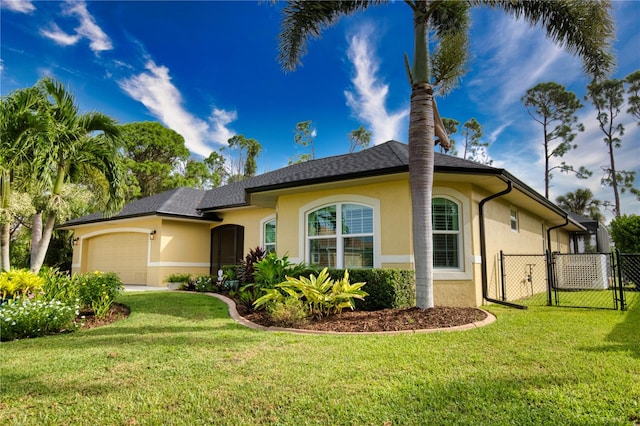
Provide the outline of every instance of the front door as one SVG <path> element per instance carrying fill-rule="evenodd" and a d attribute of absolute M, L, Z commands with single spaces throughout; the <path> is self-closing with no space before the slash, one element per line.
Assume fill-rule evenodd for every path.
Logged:
<path fill-rule="evenodd" d="M 215 275 L 222 265 L 233 265 L 241 263 L 243 258 L 244 240 L 244 227 L 239 225 L 224 225 L 211 229 L 211 274 Z"/>

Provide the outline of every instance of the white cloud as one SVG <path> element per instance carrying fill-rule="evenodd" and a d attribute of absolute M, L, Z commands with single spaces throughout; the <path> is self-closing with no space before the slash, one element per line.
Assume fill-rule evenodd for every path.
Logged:
<path fill-rule="evenodd" d="M 79 22 L 79 26 L 75 28 L 75 34 L 69 34 L 60 29 L 57 24 L 53 23 L 50 30 L 41 29 L 40 33 L 44 36 L 53 40 L 57 43 L 65 46 L 75 44 L 84 37 L 90 41 L 90 47 L 96 54 L 102 51 L 111 50 L 113 47 L 110 39 L 98 25 L 93 17 L 88 11 L 84 1 L 74 1 L 68 0 L 63 7 L 63 14 L 76 17 Z"/>
<path fill-rule="evenodd" d="M 365 123 L 372 133 L 372 141 L 376 144 L 382 143 L 391 139 L 401 140 L 400 130 L 409 113 L 409 107 L 395 113 L 389 113 L 385 105 L 389 90 L 389 86 L 379 81 L 377 74 L 379 67 L 377 60 L 373 55 L 373 49 L 368 42 L 371 38 L 373 30 L 372 26 L 362 26 L 356 34 L 349 38 L 348 57 L 355 69 L 355 73 L 351 80 L 355 90 L 344 92 L 347 102 L 354 115 Z"/>
<path fill-rule="evenodd" d="M 66 33 L 59 28 L 57 24 L 53 23 L 50 30 L 41 29 L 40 34 L 46 37 L 52 39 L 56 43 L 60 45 L 66 46 L 73 45 L 79 41 L 81 37 L 77 34 L 73 35 Z"/>
<path fill-rule="evenodd" d="M 16 12 L 23 13 L 30 13 L 36 9 L 32 2 L 28 0 L 2 0 L 0 3 L 0 7 L 6 9 Z"/>
<path fill-rule="evenodd" d="M 127 79 L 121 80 L 118 84 L 127 94 L 147 107 L 151 114 L 156 117 L 168 127 L 179 133 L 184 137 L 186 146 L 192 153 L 207 157 L 213 149 L 206 142 L 214 142 L 220 144 L 226 144 L 228 139 L 235 134 L 226 126 L 236 119 L 237 115 L 235 111 L 226 111 L 222 109 L 214 108 L 209 123 L 194 116 L 184 108 L 181 93 L 171 81 L 168 68 L 156 65 L 153 61 L 149 60 L 146 65 L 147 71 Z"/>

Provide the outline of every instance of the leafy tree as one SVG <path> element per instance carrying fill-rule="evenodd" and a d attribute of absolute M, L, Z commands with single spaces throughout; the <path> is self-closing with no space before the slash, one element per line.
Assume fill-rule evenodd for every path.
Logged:
<path fill-rule="evenodd" d="M 617 79 L 594 81 L 587 86 L 587 94 L 586 98 L 590 100 L 596 108 L 599 127 L 605 136 L 603 140 L 607 146 L 609 155 L 609 165 L 602 168 L 605 174 L 601 181 L 603 185 L 612 187 L 614 195 L 616 218 L 621 216 L 620 194 L 629 190 L 638 196 L 638 190 L 632 186 L 635 179 L 635 171 L 616 170 L 615 163 L 614 149 L 620 148 L 621 144 L 620 137 L 624 135 L 624 127 L 621 122 L 615 123 L 624 102 L 624 91 L 623 82 Z"/>
<path fill-rule="evenodd" d="M 582 189 L 578 188 L 575 192 L 567 192 L 566 194 L 558 196 L 556 199 L 558 205 L 565 210 L 599 221 L 604 221 L 604 215 L 601 213 L 600 208 L 603 204 L 601 200 L 595 199 L 591 190 L 587 188 Z"/>
<path fill-rule="evenodd" d="M 180 165 L 188 159 L 190 152 L 185 146 L 184 140 L 181 135 L 157 122 L 137 122 L 121 125 L 121 136 L 127 159 L 127 166 L 131 173 L 129 185 L 131 189 L 128 200 L 150 196 L 172 188 L 171 182 L 175 182 L 172 176 Z"/>
<path fill-rule="evenodd" d="M 235 158 L 233 152 L 230 166 L 231 170 L 228 177 L 228 181 L 231 182 L 242 180 L 245 178 L 254 176 L 257 170 L 257 163 L 256 159 L 263 148 L 257 140 L 240 135 L 235 135 L 228 140 L 228 148 L 222 148 L 235 152 Z M 211 164 L 216 162 L 212 159 Z"/>
<path fill-rule="evenodd" d="M 369 146 L 371 137 L 371 132 L 367 130 L 361 125 L 358 129 L 352 130 L 348 135 L 350 143 L 350 153 L 354 152 L 357 148 L 364 149 Z"/>
<path fill-rule="evenodd" d="M 461 133 L 464 138 L 464 147 L 463 158 L 483 164 L 491 165 L 494 161 L 489 159 L 485 149 L 489 146 L 489 142 L 481 142 L 482 132 L 482 127 L 478 121 L 474 118 L 472 118 L 464 123 Z"/>
<path fill-rule="evenodd" d="M 628 84 L 627 90 L 629 107 L 627 112 L 633 115 L 638 122 L 638 125 L 640 125 L 640 69 L 629 74 L 625 79 L 625 83 Z"/>
<path fill-rule="evenodd" d="M 554 82 L 549 82 L 538 84 L 528 90 L 521 100 L 525 105 L 530 116 L 537 122 L 542 125 L 545 166 L 545 197 L 549 198 L 550 181 L 552 177 L 551 170 L 558 169 L 562 172 L 574 172 L 578 178 L 585 179 L 593 174 L 582 166 L 578 171 L 563 161 L 559 165 L 551 166 L 551 158 L 564 156 L 569 150 L 577 148 L 576 144 L 572 143 L 578 132 L 584 131 L 584 126 L 577 122 L 578 118 L 575 112 L 583 106 L 574 93 L 566 90 L 564 86 Z"/>
<path fill-rule="evenodd" d="M 640 253 L 640 240 L 638 237 L 640 234 L 640 216 L 631 214 L 633 215 L 623 215 L 613 219 L 610 224 L 611 236 L 615 243 L 617 249 L 624 253 Z"/>
<path fill-rule="evenodd" d="M 431 205 L 434 165 L 434 145 L 436 137 L 445 148 L 450 147 L 434 102 L 434 88 L 442 96 L 455 87 L 463 72 L 468 53 L 469 10 L 472 5 L 483 4 L 503 10 L 515 17 L 522 17 L 532 25 L 542 24 L 550 39 L 566 47 L 583 58 L 584 69 L 595 78 L 608 72 L 613 62 L 613 57 L 608 51 L 614 31 L 609 2 L 542 2 L 520 1 L 499 2 L 493 1 L 461 1 L 405 0 L 411 9 L 414 34 L 413 63 L 410 67 L 406 54 L 405 61 L 411 87 L 409 134 L 409 174 L 413 214 L 412 218 L 416 279 L 416 302 L 418 307 L 427 308 L 434 306 L 433 289 Z M 306 49 L 306 39 L 319 37 L 322 30 L 336 23 L 339 18 L 385 2 L 379 1 L 341 1 L 321 2 L 296 0 L 287 2 L 280 35 L 280 61 L 286 69 L 294 71 Z M 430 41 L 431 37 L 437 44 L 430 58 Z"/>
<path fill-rule="evenodd" d="M 291 164 L 315 159 L 315 151 L 314 142 L 317 132 L 311 120 L 299 122 L 295 125 L 294 133 L 294 143 L 305 148 L 309 148 L 310 150 L 308 154 L 300 154 L 294 162 L 293 158 L 289 163 Z"/>

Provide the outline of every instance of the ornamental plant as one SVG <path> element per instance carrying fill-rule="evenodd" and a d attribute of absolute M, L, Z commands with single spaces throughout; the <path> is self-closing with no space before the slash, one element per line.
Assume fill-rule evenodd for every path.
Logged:
<path fill-rule="evenodd" d="M 0 298 L 4 300 L 11 299 L 19 296 L 38 293 L 44 284 L 44 280 L 40 277 L 28 270 L 24 269 L 15 269 L 0 273 Z"/>
<path fill-rule="evenodd" d="M 273 303 L 282 303 L 289 297 L 301 300 L 312 317 L 319 318 L 333 314 L 339 314 L 345 308 L 355 309 L 354 299 L 362 299 L 369 294 L 360 289 L 367 283 L 362 282 L 351 284 L 349 280 L 349 272 L 345 270 L 343 278 L 336 280 L 331 279 L 326 267 L 316 276 L 295 278 L 287 276 L 287 281 L 278 284 L 272 289 L 266 289 L 265 294 L 254 302 L 254 306 L 258 308 Z"/>
<path fill-rule="evenodd" d="M 42 295 L 42 300 L 57 300 L 63 303 L 72 305 L 79 302 L 79 297 L 78 288 L 79 280 L 77 275 L 71 276 L 67 273 L 62 272 L 57 268 L 42 267 L 38 275 L 43 278 L 44 283 L 41 289 L 43 294 Z"/>
<path fill-rule="evenodd" d="M 120 279 L 116 273 L 95 271 L 96 272 L 83 274 L 77 278 L 79 282 L 78 288 L 78 292 L 81 303 L 87 308 L 91 308 L 97 318 L 104 318 L 108 313 L 115 298 L 121 293 L 124 288 Z"/>
<path fill-rule="evenodd" d="M 196 291 L 201 292 L 212 292 L 216 291 L 216 286 L 214 285 L 214 281 L 211 276 L 207 275 L 201 275 L 196 277 L 194 284 Z"/>
<path fill-rule="evenodd" d="M 0 305 L 0 341 L 42 336 L 67 331 L 74 331 L 82 325 L 75 320 L 79 312 L 79 304 L 68 304 L 55 300 L 45 300 L 37 297 L 19 296 Z"/>

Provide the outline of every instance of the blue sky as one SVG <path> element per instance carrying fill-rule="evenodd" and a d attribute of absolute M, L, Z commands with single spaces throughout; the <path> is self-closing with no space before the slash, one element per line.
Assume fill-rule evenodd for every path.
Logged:
<path fill-rule="evenodd" d="M 193 155 L 205 156 L 225 145 L 230 136 L 241 134 L 259 140 L 264 150 L 258 160 L 259 173 L 285 166 L 289 158 L 303 152 L 293 144 L 293 128 L 298 121 L 312 120 L 317 130 L 315 145 L 317 158 L 349 152 L 347 133 L 361 125 L 372 131 L 375 144 L 391 139 L 407 142 L 409 91 L 402 55 L 412 49 L 411 10 L 400 1 L 345 18 L 310 44 L 302 66 L 294 72 L 283 72 L 276 58 L 282 5 L 243 1 L 173 2 L 169 1 L 39 2 L 2 0 L 0 12 L 0 87 L 3 97 L 15 89 L 32 86 L 40 78 L 49 74 L 70 87 L 83 111 L 98 110 L 124 123 L 156 120 L 180 133 Z M 477 9 L 472 13 L 471 60 L 460 87 L 437 102 L 442 116 L 464 122 L 475 116 L 483 128 L 490 158 L 543 194 L 542 128 L 529 117 L 520 99 L 527 89 L 540 82 L 556 81 L 583 98 L 588 81 L 583 75 L 580 61 L 546 40 L 542 32 L 495 10 Z M 608 165 L 607 152 L 591 106 L 585 102 L 578 115 L 586 130 L 577 136 L 578 148 L 559 160 L 593 170 L 593 177 L 585 181 L 566 174 L 554 173 L 550 198 L 588 186 L 600 200 L 614 201 L 610 188 L 601 188 L 602 166 Z M 640 67 L 640 1 L 613 1 L 617 32 L 614 46 L 618 64 L 613 77 L 622 78 Z M 620 114 L 626 129 L 621 148 L 616 151 L 616 168 L 640 172 L 640 128 L 627 113 Z M 640 214 L 640 202 L 624 194 L 622 212 Z"/>

